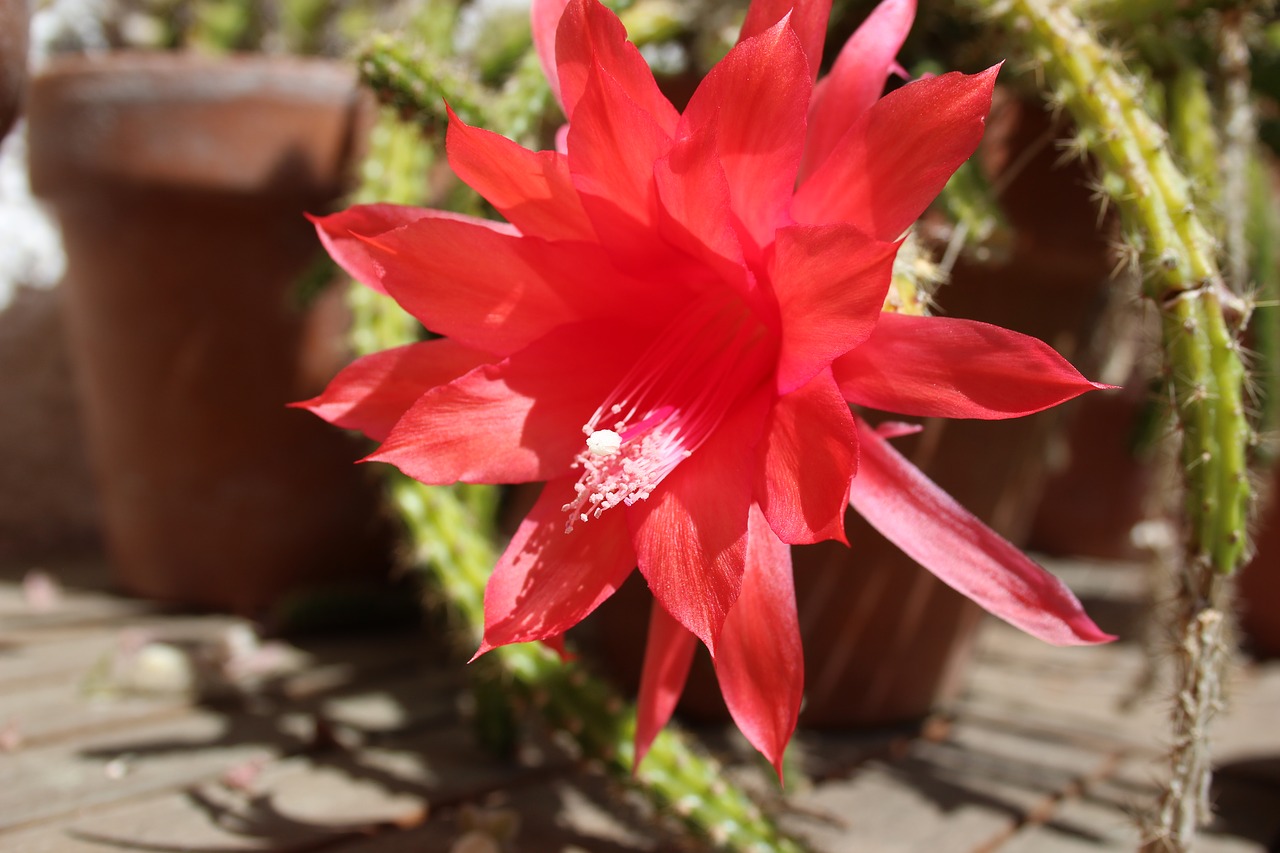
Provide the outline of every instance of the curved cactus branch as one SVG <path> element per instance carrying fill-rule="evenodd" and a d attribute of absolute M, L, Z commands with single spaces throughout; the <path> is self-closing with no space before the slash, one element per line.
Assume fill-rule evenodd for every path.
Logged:
<path fill-rule="evenodd" d="M 1247 552 L 1246 520 L 1250 496 L 1246 465 L 1252 434 L 1244 410 L 1244 372 L 1237 339 L 1248 313 L 1243 301 L 1227 287 L 1216 263 L 1217 243 L 1195 207 L 1190 182 L 1174 163 L 1165 131 L 1143 108 L 1141 88 L 1123 69 L 1122 63 L 1066 5 L 1045 0 L 999 0 L 989 10 L 1040 66 L 1057 102 L 1075 118 L 1082 146 L 1092 152 L 1105 172 L 1103 180 L 1142 262 L 1143 290 L 1161 313 L 1167 388 L 1181 442 L 1181 460 L 1186 488 L 1184 507 L 1187 550 L 1180 584 L 1179 688 L 1173 711 L 1172 776 L 1151 829 L 1151 850 L 1189 851 L 1196 829 L 1209 815 L 1209 725 L 1221 702 L 1220 684 L 1225 652 L 1224 580 L 1242 564 Z"/>

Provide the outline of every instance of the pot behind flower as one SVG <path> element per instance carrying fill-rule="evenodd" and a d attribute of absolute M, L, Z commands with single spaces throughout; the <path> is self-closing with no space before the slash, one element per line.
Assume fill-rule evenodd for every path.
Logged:
<path fill-rule="evenodd" d="M 0 0 L 0 139 L 4 138 L 13 124 L 20 110 L 26 83 L 29 15 L 27 0 Z"/>
<path fill-rule="evenodd" d="M 258 58 L 215 60 L 174 54 L 60 59 L 33 80 L 29 105 L 32 186 L 59 214 L 68 254 L 65 307 L 103 509 L 106 539 L 118 580 L 127 591 L 168 602 L 250 612 L 269 606 L 289 592 L 315 583 L 386 575 L 390 542 L 368 471 L 352 464 L 361 451 L 345 436 L 286 404 L 313 395 L 345 360 L 342 294 L 334 288 L 308 303 L 297 285 L 320 254 L 304 212 L 324 209 L 345 187 L 361 105 L 353 74 L 344 66 L 316 61 Z"/>
<path fill-rule="evenodd" d="M 1280 658 L 1280 466 L 1276 466 L 1273 470 L 1267 498 L 1269 502 L 1257 521 L 1255 541 L 1257 551 L 1253 559 L 1240 573 L 1237 591 L 1237 603 L 1244 644 L 1249 651 L 1261 658 Z"/>

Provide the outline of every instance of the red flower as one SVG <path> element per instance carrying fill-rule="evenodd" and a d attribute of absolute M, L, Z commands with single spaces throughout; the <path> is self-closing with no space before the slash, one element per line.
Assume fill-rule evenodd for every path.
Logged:
<path fill-rule="evenodd" d="M 502 644 L 558 638 L 612 594 L 638 564 L 655 597 L 639 711 L 638 758 L 671 714 L 698 640 L 711 651 L 726 702 L 741 730 L 776 766 L 794 729 L 802 694 L 802 661 L 788 545 L 844 538 L 841 519 L 849 502 L 915 559 L 995 614 L 1052 643 L 1106 641 L 1067 589 L 959 507 L 851 413 L 849 403 L 920 417 L 1006 418 L 1037 412 L 1097 387 L 1041 342 L 997 327 L 962 320 L 881 314 L 898 240 L 980 141 L 997 70 L 919 80 L 879 98 L 914 14 L 914 0 L 885 0 L 814 86 L 830 0 L 754 0 L 737 46 L 705 78 L 682 114 L 670 105 L 616 17 L 593 0 L 534 0 L 535 40 L 569 122 L 563 151 L 529 151 L 496 134 L 451 119 L 446 144 L 452 169 L 507 217 L 506 225 L 438 211 L 379 205 L 359 207 L 316 221 L 326 248 L 355 278 L 388 293 L 441 338 L 372 355 L 350 365 L 308 408 L 337 425 L 361 430 L 383 443 L 373 456 L 428 484 L 548 482 L 500 560 L 486 591 L 483 651 Z"/>

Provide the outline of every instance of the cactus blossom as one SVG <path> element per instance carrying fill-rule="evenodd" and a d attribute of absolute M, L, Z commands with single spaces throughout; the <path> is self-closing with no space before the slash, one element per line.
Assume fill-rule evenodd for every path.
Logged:
<path fill-rule="evenodd" d="M 502 224 L 441 211 L 382 205 L 362 206 L 316 220 L 320 237 L 334 258 L 359 280 L 387 293 L 440 338 L 364 357 L 346 368 L 306 409 L 382 442 L 371 457 L 426 483 L 547 483 L 496 566 L 486 592 L 482 652 L 502 644 L 555 641 L 610 596 L 638 565 L 655 598 L 639 707 L 637 758 L 670 716 L 698 641 L 710 650 L 729 710 L 745 735 L 776 767 L 795 726 L 804 685 L 789 546 L 843 538 L 843 514 L 849 502 L 910 555 L 993 613 L 1052 643 L 1092 643 L 1107 640 L 1064 586 L 959 507 L 851 412 L 850 403 L 911 416 L 1005 418 L 1042 410 L 1097 387 L 1042 342 L 997 327 L 956 319 L 881 314 L 899 239 L 979 143 L 997 70 L 920 79 L 880 97 L 914 13 L 913 0 L 885 0 L 842 50 L 829 75 L 815 85 L 830 0 L 754 0 L 736 46 L 709 73 L 682 112 L 671 105 L 616 17 L 594 0 L 534 0 L 534 40 L 568 121 L 559 151 L 530 151 L 499 135 L 450 118 L 446 148 L 452 169 L 506 217 Z"/>

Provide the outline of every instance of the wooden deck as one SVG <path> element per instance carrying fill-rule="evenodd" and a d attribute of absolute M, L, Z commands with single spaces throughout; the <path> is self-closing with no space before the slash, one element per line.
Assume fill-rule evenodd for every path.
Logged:
<path fill-rule="evenodd" d="M 258 642 L 248 625 L 232 618 L 167 614 L 105 592 L 101 566 L 44 566 L 63 585 L 61 596 L 21 581 L 32 565 L 0 569 L 0 850 L 22 853 L 106 853 L 110 851 L 333 851 L 337 853 L 394 853 L 398 851 L 624 851 L 686 849 L 637 800 L 558 753 L 549 743 L 528 747 L 514 764 L 498 761 L 475 745 L 465 718 L 465 672 L 444 660 L 427 633 L 340 636 L 287 644 Z M 979 658 L 964 696 L 921 730 L 856 734 L 800 733 L 787 796 L 782 798 L 736 735 L 718 730 L 704 733 L 740 780 L 770 801 L 784 826 L 820 850 L 883 853 L 1054 853 L 1135 850 L 1137 834 L 1130 816 L 1152 799 L 1166 723 L 1159 695 L 1124 704 L 1144 670 L 1144 654 L 1132 641 L 1094 649 L 1052 649 L 992 620 L 982 631 Z M 1205 853 L 1280 852 L 1280 664 L 1240 667 L 1232 681 L 1231 707 L 1216 727 L 1218 820 L 1199 849 Z M 1142 575 L 1136 568 L 1057 565 L 1105 621 L 1133 612 L 1141 593 Z"/>

